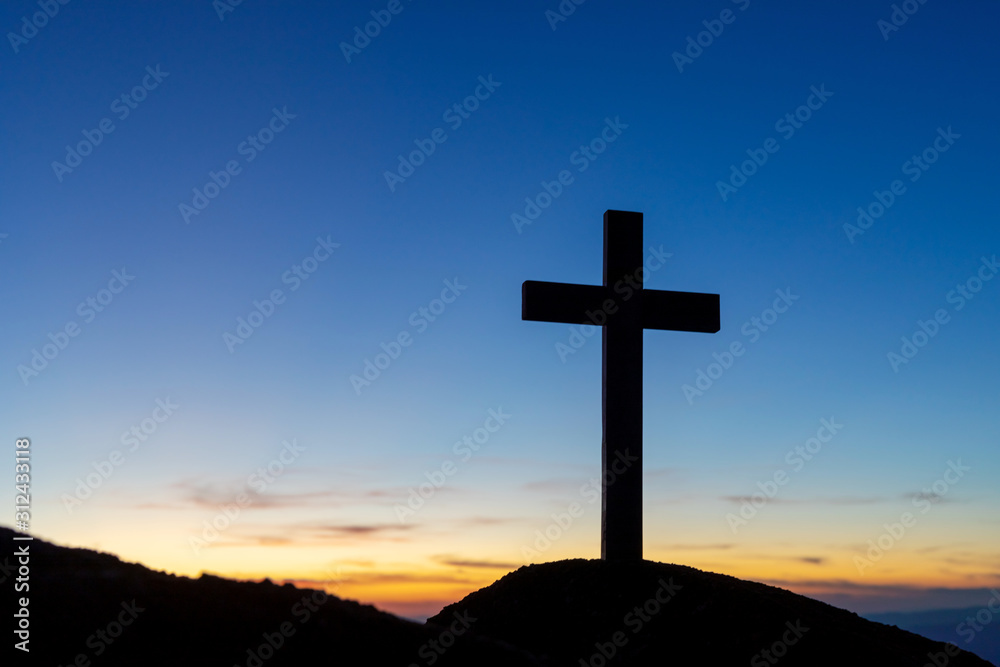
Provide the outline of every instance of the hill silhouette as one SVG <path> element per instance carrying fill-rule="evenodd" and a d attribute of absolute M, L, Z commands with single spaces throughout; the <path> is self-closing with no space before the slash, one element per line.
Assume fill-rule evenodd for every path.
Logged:
<path fill-rule="evenodd" d="M 433 656 L 435 665 L 529 666 L 539 664 L 526 653 L 474 634 L 452 618 L 441 626 L 410 622 L 368 606 L 330 596 L 323 602 L 320 593 L 284 584 L 239 582 L 208 575 L 195 579 L 154 571 L 137 564 L 123 562 L 115 556 L 84 549 L 60 547 L 35 538 L 30 544 L 30 655 L 14 650 L 17 664 L 60 666 L 150 666 L 207 665 L 250 667 L 297 665 L 426 665 Z M 14 553 L 13 530 L 0 528 L 4 556 Z M 11 586 L 14 576 L 8 575 L 4 585 Z M 450 635 L 452 624 L 461 635 Z M 4 614 L 14 613 L 8 605 Z"/>
<path fill-rule="evenodd" d="M 477 618 L 476 631 L 531 651 L 546 664 L 599 667 L 603 665 L 723 665 L 837 667 L 852 666 L 905 667 L 958 667 L 990 665 L 979 657 L 948 646 L 894 627 L 870 621 L 848 611 L 778 588 L 677 565 L 653 562 L 623 563 L 578 559 L 523 567 L 446 608 L 428 622 L 442 621 L 459 609 Z"/>
<path fill-rule="evenodd" d="M 936 666 L 971 667 L 990 665 L 970 653 L 946 654 L 946 645 L 780 589 L 681 566 L 649 562 L 625 564 L 592 560 L 573 560 L 523 567 L 446 608 L 422 626 L 365 605 L 293 586 L 233 581 L 205 574 L 196 579 L 159 572 L 92 550 L 56 546 L 36 538 L 31 544 L 30 581 L 31 654 L 17 664 L 78 665 L 212 665 L 258 667 L 285 665 L 488 666 L 669 665 L 866 665 L 923 667 L 936 654 L 947 661 Z M 12 530 L 0 528 L 5 555 L 13 553 Z"/>

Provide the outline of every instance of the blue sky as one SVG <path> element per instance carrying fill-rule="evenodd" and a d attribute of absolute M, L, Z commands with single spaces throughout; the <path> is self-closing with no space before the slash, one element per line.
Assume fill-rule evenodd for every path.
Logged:
<path fill-rule="evenodd" d="M 599 511 L 579 490 L 600 471 L 600 345 L 593 336 L 572 356 L 557 353 L 571 338 L 570 326 L 520 321 L 520 284 L 527 279 L 599 284 L 603 214 L 608 209 L 643 211 L 645 244 L 671 254 L 646 287 L 721 293 L 722 330 L 714 335 L 654 331 L 645 333 L 645 555 L 772 582 L 866 610 L 933 607 L 943 600 L 929 588 L 965 591 L 964 605 L 998 582 L 997 325 L 1000 281 L 986 280 L 1000 245 L 994 200 L 997 172 L 995 4 L 927 2 L 891 32 L 892 3 L 608 3 L 590 0 L 553 25 L 558 3 L 408 3 L 319 3 L 246 1 L 223 13 L 212 2 L 66 4 L 28 39 L 21 33 L 40 5 L 17 1 L 0 11 L 7 44 L 1 49 L 5 119 L 0 180 L 2 300 L 0 410 L 7 440 L 33 439 L 33 533 L 59 542 L 100 548 L 170 571 L 308 580 L 337 567 L 354 576 L 353 595 L 404 613 L 423 614 L 525 562 L 599 554 Z M 789 482 L 735 533 L 726 516 L 782 469 Z M 242 491 L 254 500 L 214 541 L 197 551 L 190 540 Z M 401 522 L 396 507 L 449 460 L 458 467 L 414 515 Z M 536 557 L 525 552 L 557 514 L 582 497 L 586 512 Z M 920 519 L 870 568 L 855 562 L 907 510 Z M 65 497 L 117 449 L 124 459 L 90 496 L 68 510 Z M 785 455 L 815 436 L 823 418 L 845 425 L 799 471 Z M 452 449 L 500 408 L 511 417 L 465 460 Z M 412 340 L 368 386 L 350 382 L 400 333 Z M 511 221 L 566 169 L 573 179 L 528 226 Z M 684 392 L 731 344 L 746 349 L 701 395 Z M 247 478 L 280 456 L 286 440 L 304 449 L 258 494 Z M 946 320 L 905 365 L 889 361 L 941 309 Z M 276 289 L 281 301 L 243 343 L 225 342 Z M 114 126 L 70 172 L 53 166 L 100 128 L 104 118 Z M 69 323 L 80 328 L 35 376 L 24 370 Z M 391 189 L 384 175 L 430 140 L 435 150 Z M 347 60 L 343 49 L 374 13 L 390 22 Z M 894 200 L 862 235 L 845 228 L 888 191 Z M 798 298 L 756 337 L 752 318 L 767 318 L 779 290 Z M 197 215 L 183 214 L 214 175 L 224 185 Z M 616 138 L 591 159 L 580 155 L 611 123 Z M 147 439 L 130 452 L 120 436 L 145 420 Z M 116 271 L 135 276 L 118 293 L 104 292 Z M 932 490 L 959 459 L 969 472 Z M 180 406 L 158 423 L 157 398 Z M 926 170 L 906 164 L 929 149 Z M 948 295 L 961 286 L 980 289 L 969 298 Z M 108 301 L 89 317 L 87 298 Z M 733 165 L 753 175 L 730 182 Z"/>

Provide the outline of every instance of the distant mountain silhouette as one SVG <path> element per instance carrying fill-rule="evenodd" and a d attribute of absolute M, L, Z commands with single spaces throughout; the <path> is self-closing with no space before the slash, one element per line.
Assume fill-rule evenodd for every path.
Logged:
<path fill-rule="evenodd" d="M 459 609 L 477 618 L 476 631 L 529 650 L 550 665 L 590 666 L 737 665 L 795 667 L 922 667 L 929 664 L 941 667 L 985 666 L 991 664 L 968 652 L 948 656 L 946 645 L 903 630 L 864 619 L 851 612 L 774 587 L 676 565 L 644 561 L 638 564 L 576 559 L 523 567 L 441 611 L 428 622 L 444 621 Z"/>
<path fill-rule="evenodd" d="M 406 621 L 366 605 L 329 596 L 288 585 L 238 582 L 208 575 L 195 579 L 160 573 L 101 552 L 56 546 L 35 538 L 31 543 L 30 583 L 31 653 L 16 663 L 70 666 L 82 653 L 91 665 L 270 667 L 282 665 L 450 666 L 525 666 L 742 665 L 922 667 L 930 662 L 929 654 L 948 658 L 936 667 L 973 667 L 990 665 L 970 653 L 948 656 L 945 645 L 780 589 L 681 566 L 648 562 L 629 564 L 574 560 L 523 567 L 443 610 L 424 625 Z M 1 559 L 14 552 L 13 531 L 0 527 Z M 4 586 L 11 586 L 16 575 L 7 574 Z"/>
<path fill-rule="evenodd" d="M 1000 664 L 1000 613 L 990 611 L 985 598 L 979 608 L 951 609 L 939 609 L 915 612 L 896 612 L 865 614 L 867 619 L 896 626 L 939 641 L 949 641 L 973 651 L 978 655 L 996 664 Z"/>

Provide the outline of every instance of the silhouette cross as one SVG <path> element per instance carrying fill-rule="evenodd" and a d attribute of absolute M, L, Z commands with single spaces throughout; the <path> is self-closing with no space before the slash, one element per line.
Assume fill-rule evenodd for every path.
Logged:
<path fill-rule="evenodd" d="M 720 330 L 720 295 L 712 294 L 642 289 L 646 270 L 643 265 L 643 213 L 608 210 L 604 215 L 604 277 L 602 286 L 595 286 L 525 280 L 522 286 L 522 320 L 602 325 L 602 422 L 602 526 L 601 553 L 604 560 L 642 560 L 642 365 L 643 329 L 652 329 L 712 333 Z"/>

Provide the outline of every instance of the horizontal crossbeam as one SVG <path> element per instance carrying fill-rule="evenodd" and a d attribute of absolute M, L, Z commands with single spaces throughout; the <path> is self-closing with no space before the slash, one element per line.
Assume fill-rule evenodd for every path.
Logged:
<path fill-rule="evenodd" d="M 604 321 L 604 317 L 591 315 L 599 313 L 609 315 L 625 302 L 625 295 L 617 293 L 608 287 L 537 281 L 525 281 L 522 286 L 522 320 L 573 324 L 596 324 Z M 712 294 L 657 290 L 642 290 L 631 294 L 630 298 L 641 298 L 642 328 L 648 329 L 714 333 L 720 331 L 720 295 Z"/>
<path fill-rule="evenodd" d="M 524 281 L 522 285 L 522 320 L 577 324 L 593 324 L 592 319 L 587 317 L 587 313 L 602 310 L 604 301 L 609 297 L 609 291 L 606 287 L 539 281 Z"/>
<path fill-rule="evenodd" d="M 652 290 L 642 290 L 642 323 L 644 329 L 650 329 L 710 333 L 717 333 L 720 329 L 720 296 L 716 294 Z"/>

